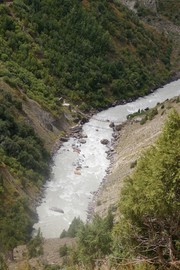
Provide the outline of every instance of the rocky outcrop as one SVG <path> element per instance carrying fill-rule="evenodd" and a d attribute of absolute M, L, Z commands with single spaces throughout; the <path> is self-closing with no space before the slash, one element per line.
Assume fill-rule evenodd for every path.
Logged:
<path fill-rule="evenodd" d="M 157 10 L 157 4 L 158 0 L 137 0 L 136 2 L 140 5 L 141 5 L 149 9 L 154 12 L 158 11 Z"/>
<path fill-rule="evenodd" d="M 137 6 L 141 5 L 142 6 L 143 6 L 148 9 L 149 9 L 154 12 L 157 12 L 157 5 L 158 0 L 120 0 L 121 3 L 125 5 L 130 9 L 136 11 Z"/>
<path fill-rule="evenodd" d="M 120 2 L 128 7 L 129 9 L 134 10 L 135 10 L 135 5 L 137 1 L 138 0 L 119 0 L 119 2 Z"/>

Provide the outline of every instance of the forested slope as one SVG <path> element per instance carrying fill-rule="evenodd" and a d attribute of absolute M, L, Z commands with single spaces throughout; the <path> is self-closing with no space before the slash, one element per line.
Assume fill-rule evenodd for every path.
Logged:
<path fill-rule="evenodd" d="M 177 0 L 159 0 L 157 4 L 157 11 L 161 14 L 168 18 L 169 19 L 177 25 L 180 26 L 180 16 L 179 12 L 180 8 L 180 2 Z"/>
<path fill-rule="evenodd" d="M 44 0 L 16 0 L 14 1 L 0 1 L 0 79 L 3 84 L 0 94 L 0 186 L 1 218 L 0 222 L 1 250 L 11 249 L 16 245 L 27 241 L 30 236 L 32 221 L 32 215 L 28 198 L 39 190 L 48 174 L 47 164 L 49 160 L 49 155 L 45 149 L 48 141 L 42 142 L 41 138 L 45 138 L 45 131 L 50 132 L 57 129 L 58 134 L 64 109 L 61 103 L 61 96 L 74 106 L 78 104 L 80 109 L 88 110 L 92 107 L 101 108 L 109 105 L 116 100 L 127 99 L 143 95 L 153 88 L 166 81 L 171 74 L 170 56 L 171 52 L 171 44 L 165 36 L 146 26 L 132 13 L 116 1 L 112 1 Z M 30 114 L 35 108 L 42 113 L 38 126 Z M 51 125 L 51 121 L 46 123 L 43 111 L 48 113 L 47 119 L 52 117 L 55 125 Z M 55 138 L 53 137 L 48 149 L 49 151 Z M 46 129 L 42 129 L 42 125 L 46 125 Z M 37 112 L 33 117 L 39 117 Z M 51 132 L 48 140 L 51 141 Z"/>
<path fill-rule="evenodd" d="M 115 1 L 80 1 L 76 0 L 56 1 L 24 1 L 15 0 L 11 3 L 0 5 L 1 42 L 1 59 L 2 63 L 1 74 L 8 82 L 23 89 L 31 97 L 53 111 L 58 111 L 57 100 L 61 96 L 66 97 L 73 102 L 81 104 L 81 108 L 102 107 L 117 99 L 126 98 L 145 94 L 150 89 L 161 83 L 168 78 L 170 69 L 170 55 L 171 49 L 170 44 L 164 36 L 160 35 L 154 30 L 144 26 L 133 13 Z"/>
<path fill-rule="evenodd" d="M 29 239 L 35 214 L 33 207 L 33 201 L 39 189 L 48 177 L 49 173 L 48 163 L 50 159 L 49 153 L 45 150 L 43 142 L 35 133 L 32 127 L 26 123 L 22 107 L 22 103 L 8 92 L 0 88 L 0 217 L 1 215 L 0 224 L 0 251 L 3 251 L 11 249 L 20 243 L 23 243 Z"/>

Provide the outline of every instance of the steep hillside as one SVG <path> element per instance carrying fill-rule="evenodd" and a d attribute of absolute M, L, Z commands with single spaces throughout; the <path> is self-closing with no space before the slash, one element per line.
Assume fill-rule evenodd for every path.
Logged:
<path fill-rule="evenodd" d="M 18 90 L 11 87 L 0 79 L 0 212 L 1 216 L 0 223 L 0 252 L 12 249 L 18 244 L 26 242 L 30 237 L 32 225 L 36 218 L 35 209 L 35 203 L 40 192 L 42 186 L 49 176 L 49 172 L 50 152 L 54 145 L 55 141 L 60 135 L 68 127 L 68 123 L 63 114 L 58 117 L 53 117 L 50 113 L 46 111 L 36 102 L 32 100 Z"/>
<path fill-rule="evenodd" d="M 118 0 L 125 5 L 130 9 L 136 14 L 147 24 L 149 24 L 169 38 L 172 42 L 172 49 L 171 60 L 170 60 L 173 73 L 178 77 L 180 76 L 179 72 L 180 68 L 180 14 L 179 16 L 180 2 L 177 0 Z"/>
<path fill-rule="evenodd" d="M 151 13 L 155 13 L 161 15 L 162 15 L 167 18 L 175 24 L 178 25 L 180 25 L 180 14 L 179 16 L 180 2 L 177 0 L 118 0 L 121 2 L 129 7 L 129 8 L 139 12 L 143 15 L 146 15 L 147 11 L 147 8 Z"/>
<path fill-rule="evenodd" d="M 112 1 L 46 0 L 15 0 L 13 1 L 0 1 L 0 133 L 0 211 L 1 215 L 0 224 L 0 251 L 11 249 L 17 244 L 26 242 L 30 236 L 34 213 L 33 203 L 43 184 L 49 174 L 48 163 L 50 159 L 49 154 L 56 140 L 68 127 L 68 121 L 78 120 L 77 115 L 77 110 L 88 110 L 93 107 L 98 108 L 106 107 L 116 100 L 129 99 L 145 94 L 152 89 L 165 82 L 172 74 L 170 61 L 171 53 L 171 44 L 166 37 L 143 23 L 128 9 L 116 1 Z M 72 106 L 65 107 L 68 101 Z"/>
<path fill-rule="evenodd" d="M 113 167 L 111 168 L 112 172 L 107 176 L 106 180 L 99 190 L 96 197 L 95 214 L 97 214 L 104 218 L 108 213 L 109 206 L 115 215 L 115 224 L 119 219 L 118 206 L 121 190 L 123 186 L 124 178 L 132 174 L 136 167 L 139 159 L 143 152 L 147 150 L 155 142 L 162 131 L 164 124 L 168 116 L 172 111 L 174 107 L 179 113 L 180 111 L 179 98 L 175 98 L 157 106 L 157 112 L 155 108 L 148 112 L 149 118 L 152 120 L 147 120 L 143 125 L 141 120 L 145 117 L 144 115 L 136 116 L 124 124 L 119 132 L 119 136 L 115 146 L 115 153 Z M 56 265 L 57 269 L 64 262 L 68 261 L 66 256 L 59 256 L 59 249 L 65 244 L 69 245 L 75 243 L 75 239 L 64 238 L 62 239 L 55 239 L 45 240 L 43 243 L 44 252 L 42 256 L 36 258 L 28 259 L 27 248 L 26 246 L 20 246 L 12 251 L 16 262 L 11 262 L 8 268 L 12 270 L 16 267 L 23 270 L 31 266 L 38 270 L 44 270 L 43 262 L 52 267 Z M 99 269 L 113 269 L 113 270 L 122 269 L 131 270 L 129 269 L 137 270 L 139 266 L 135 268 L 141 260 L 139 259 L 129 262 L 130 268 L 124 268 L 127 262 L 122 263 L 122 268 L 118 268 L 118 262 L 114 267 L 110 268 L 118 255 L 115 256 L 111 254 L 110 257 L 103 258 L 102 251 L 97 249 L 102 248 L 100 243 L 104 243 L 105 249 L 107 244 L 111 245 L 111 243 L 108 230 L 103 228 L 104 221 L 100 219 L 94 222 L 93 228 L 89 226 L 84 234 L 80 235 L 87 241 L 93 240 L 94 241 L 86 255 L 89 256 L 90 252 L 95 251 L 90 255 L 99 263 Z M 69 262 L 71 265 L 71 269 L 75 269 L 75 261 L 77 258 L 77 254 L 74 247 L 74 252 Z M 155 270 L 156 268 L 145 265 L 141 264 L 141 270 Z M 77 269 L 86 269 L 80 266 L 79 265 Z M 77 228 L 75 227 L 71 228 L 74 232 Z M 89 242 L 85 245 L 89 248 L 90 244 Z M 85 237 L 89 234 L 89 240 Z M 98 248 L 95 248 L 95 240 Z M 80 258 L 85 260 L 86 256 Z M 98 253 L 99 259 L 96 260 Z M 101 253 L 102 258 L 99 257 Z M 100 267 L 100 264 L 104 264 Z"/>
<path fill-rule="evenodd" d="M 7 82 L 15 87 L 19 87 L 31 97 L 56 114 L 60 109 L 58 101 L 62 96 L 67 97 L 69 101 L 81 105 L 82 110 L 92 107 L 103 107 L 117 99 L 128 98 L 145 94 L 150 89 L 164 82 L 170 76 L 170 60 L 171 48 L 170 44 L 164 36 L 160 35 L 154 30 L 148 28 L 141 23 L 136 16 L 116 1 L 81 1 L 75 0 L 57 1 L 53 0 L 49 6 L 48 0 L 38 1 L 14 1 L 0 5 L 1 43 L 1 57 L 2 65 L 1 74 Z"/>
<path fill-rule="evenodd" d="M 0 226 L 0 234 L 1 242 L 0 249 L 3 250 L 10 249 L 19 243 L 25 241 L 29 238 L 31 230 L 32 222 L 33 215 L 32 200 L 35 199 L 35 195 L 49 174 L 48 162 L 50 157 L 48 153 L 45 149 L 42 141 L 35 133 L 32 127 L 26 123 L 21 101 L 13 96 L 8 92 L 3 89 L 0 89 L 0 211 L 1 215 Z"/>

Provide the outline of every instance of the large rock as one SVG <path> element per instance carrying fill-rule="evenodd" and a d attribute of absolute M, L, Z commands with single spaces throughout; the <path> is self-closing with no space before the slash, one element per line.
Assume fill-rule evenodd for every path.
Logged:
<path fill-rule="evenodd" d="M 75 132 L 80 132 L 82 130 L 82 126 L 77 125 L 71 128 L 71 130 L 72 132 L 77 133 Z"/>
<path fill-rule="evenodd" d="M 56 207 L 53 207 L 49 209 L 55 212 L 64 213 L 64 211 L 60 208 Z"/>
<path fill-rule="evenodd" d="M 120 131 L 122 129 L 122 125 L 120 124 L 118 125 L 116 125 L 115 128 L 116 131 Z"/>
<path fill-rule="evenodd" d="M 68 137 L 62 137 L 61 136 L 60 141 L 65 142 L 69 141 L 68 140 Z"/>
<path fill-rule="evenodd" d="M 107 145 L 109 142 L 110 141 L 106 139 L 102 139 L 100 142 L 105 145 Z"/>
<path fill-rule="evenodd" d="M 86 142 L 86 140 L 85 139 L 81 139 L 78 141 L 82 144 L 85 144 Z"/>
<path fill-rule="evenodd" d="M 81 173 L 79 169 L 78 169 L 74 171 L 74 174 L 79 175 L 81 175 Z"/>
<path fill-rule="evenodd" d="M 114 123 L 115 122 L 111 122 L 109 126 L 111 128 L 113 128 L 115 126 Z"/>

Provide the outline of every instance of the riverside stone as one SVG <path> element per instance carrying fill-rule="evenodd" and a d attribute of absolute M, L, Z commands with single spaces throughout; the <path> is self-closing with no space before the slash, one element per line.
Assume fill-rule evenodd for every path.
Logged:
<path fill-rule="evenodd" d="M 105 139 L 103 139 L 99 142 L 101 142 L 101 144 L 107 145 L 109 142 L 109 140 Z"/>
<path fill-rule="evenodd" d="M 86 142 L 86 140 L 85 139 L 81 139 L 78 141 L 82 144 L 85 144 Z"/>
<path fill-rule="evenodd" d="M 65 142 L 69 141 L 68 140 L 68 137 L 62 137 L 61 136 L 60 141 Z"/>

